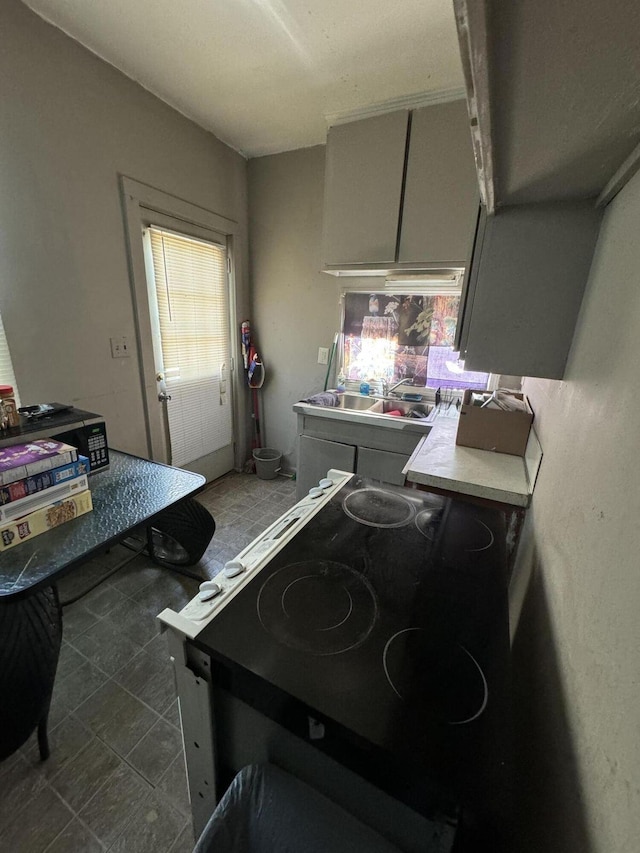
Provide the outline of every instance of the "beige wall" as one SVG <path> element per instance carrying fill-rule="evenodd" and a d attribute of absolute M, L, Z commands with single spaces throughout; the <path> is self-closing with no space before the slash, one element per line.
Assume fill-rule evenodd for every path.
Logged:
<path fill-rule="evenodd" d="M 238 315 L 247 314 L 246 271 L 246 164 L 243 158 L 29 11 L 17 0 L 4 0 L 0 6 L 0 76 L 2 91 L 0 110 L 0 304 L 23 403 L 60 400 L 107 415 L 110 445 L 138 453 L 146 452 L 140 377 L 136 352 L 129 359 L 111 359 L 109 337 L 124 335 L 136 340 L 118 181 L 119 172 L 241 223 L 242 242 Z"/>
<path fill-rule="evenodd" d="M 640 173 L 609 206 L 603 223 L 564 381 L 526 380 L 525 387 L 535 411 L 544 457 L 525 531 L 519 571 L 532 564 L 535 572 L 514 648 L 519 728 L 520 790 L 527 851 L 563 853 L 636 853 L 640 840 L 640 399 L 638 343 L 640 339 Z"/>
<path fill-rule="evenodd" d="M 250 259 L 253 312 L 252 318 L 261 354 L 265 361 L 267 380 L 261 393 L 264 407 L 264 444 L 282 451 L 287 469 L 296 468 L 296 418 L 291 406 L 297 401 L 323 389 L 326 367 L 317 363 L 318 346 L 330 347 L 340 322 L 339 287 L 336 278 L 321 272 L 321 243 L 324 170 L 324 146 L 249 160 Z"/>

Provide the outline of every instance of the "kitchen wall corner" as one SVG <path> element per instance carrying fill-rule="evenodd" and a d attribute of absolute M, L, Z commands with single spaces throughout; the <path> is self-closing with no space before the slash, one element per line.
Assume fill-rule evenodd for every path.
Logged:
<path fill-rule="evenodd" d="M 311 394 L 322 390 L 327 367 L 317 363 L 318 347 L 331 347 L 340 319 L 340 284 L 338 279 L 321 272 L 321 248 L 325 147 L 317 146 L 250 160 L 248 166 L 250 257 L 250 274 L 253 311 L 252 324 L 266 368 L 266 382 L 260 394 L 263 402 L 263 443 L 282 452 L 284 467 L 289 471 L 296 467 L 297 432 L 293 404 Z"/>

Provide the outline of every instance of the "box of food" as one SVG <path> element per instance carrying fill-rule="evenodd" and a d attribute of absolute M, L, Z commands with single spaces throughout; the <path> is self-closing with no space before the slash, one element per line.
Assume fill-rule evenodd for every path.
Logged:
<path fill-rule="evenodd" d="M 76 448 L 63 442 L 47 438 L 0 448 L 0 485 L 7 485 L 30 476 L 34 476 L 41 472 L 53 469 L 77 460 L 78 456 Z"/>
<path fill-rule="evenodd" d="M 534 415 L 526 396 L 518 392 L 502 390 L 493 393 L 480 390 L 467 389 L 464 393 L 460 413 L 456 444 L 496 452 L 524 456 Z"/>
<path fill-rule="evenodd" d="M 16 481 L 0 488 L 0 507 L 26 497 L 46 490 L 59 484 L 88 474 L 90 470 L 89 461 L 86 457 L 79 456 L 77 461 Z"/>
<path fill-rule="evenodd" d="M 24 517 L 40 509 L 67 499 L 72 496 L 79 494 L 88 489 L 88 476 L 86 474 L 63 482 L 50 488 L 22 498 L 0 507 L 0 523 L 7 522 Z"/>
<path fill-rule="evenodd" d="M 90 491 L 87 490 L 79 494 L 53 503 L 8 523 L 0 524 L 0 551 L 4 551 L 73 519 L 91 511 L 93 507 Z"/>

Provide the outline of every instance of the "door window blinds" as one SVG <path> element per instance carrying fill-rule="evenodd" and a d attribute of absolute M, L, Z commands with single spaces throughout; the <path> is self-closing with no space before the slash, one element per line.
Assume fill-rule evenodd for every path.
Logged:
<path fill-rule="evenodd" d="M 150 226 L 147 231 L 152 257 L 157 329 L 161 347 L 156 346 L 156 359 L 159 369 L 165 376 L 166 390 L 172 399 L 167 403 L 172 465 L 185 465 L 230 444 L 232 439 L 231 408 L 227 393 L 226 373 L 230 363 L 229 300 L 227 281 L 227 255 L 225 247 Z"/>
<path fill-rule="evenodd" d="M 14 391 L 14 395 L 17 405 L 20 406 L 18 392 L 11 357 L 7 341 L 1 316 L 0 317 L 0 384 L 13 386 Z"/>

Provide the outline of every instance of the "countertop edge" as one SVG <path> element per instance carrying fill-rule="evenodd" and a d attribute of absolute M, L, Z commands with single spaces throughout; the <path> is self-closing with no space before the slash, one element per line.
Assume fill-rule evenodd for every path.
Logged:
<path fill-rule="evenodd" d="M 406 472 L 407 483 L 429 486 L 475 497 L 483 498 L 526 508 L 530 501 L 530 495 L 500 489 L 493 487 L 431 475 L 420 472 Z"/>
<path fill-rule="evenodd" d="M 432 433 L 420 441 L 403 470 L 408 484 L 429 486 L 457 493 L 501 502 L 525 508 L 529 506 L 531 498 L 531 491 L 527 467 L 524 458 L 520 459 L 522 466 L 522 488 L 518 485 L 516 490 L 512 488 L 502 488 L 496 485 L 463 479 L 459 475 L 465 471 L 456 470 L 456 476 L 430 472 L 427 457 L 432 448 L 436 454 L 438 442 L 450 442 L 452 458 L 455 452 L 456 424 L 453 419 L 436 420 Z M 487 458 L 497 456 L 487 451 L 477 451 L 477 453 L 487 454 Z M 439 468 L 445 467 L 440 459 Z M 416 463 L 421 456 L 421 464 Z"/>

